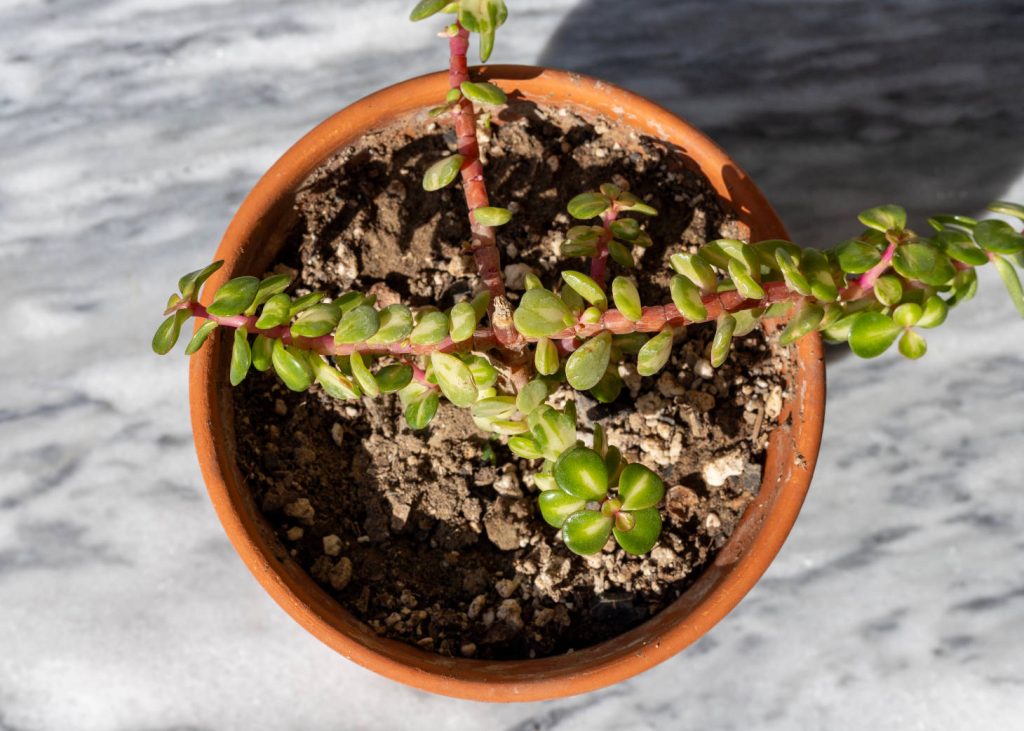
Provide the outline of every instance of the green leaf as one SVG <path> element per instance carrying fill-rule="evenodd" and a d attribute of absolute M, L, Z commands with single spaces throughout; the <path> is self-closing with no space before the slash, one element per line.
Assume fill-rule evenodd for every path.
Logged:
<path fill-rule="evenodd" d="M 365 394 L 371 397 L 379 396 L 381 392 L 380 388 L 373 375 L 365 364 L 360 353 L 357 351 L 350 354 L 350 366 L 353 376 Z"/>
<path fill-rule="evenodd" d="M 999 220 L 985 220 L 978 223 L 973 230 L 974 240 L 984 249 L 992 253 L 1009 255 L 1024 251 L 1024 235 L 1019 234 L 1006 222 Z"/>
<path fill-rule="evenodd" d="M 582 313 L 586 304 L 582 297 L 571 287 L 566 286 L 561 288 L 558 296 L 575 318 Z"/>
<path fill-rule="evenodd" d="M 817 250 L 807 249 L 801 255 L 801 269 L 809 282 L 811 294 L 817 299 L 824 302 L 836 301 L 838 295 L 838 290 L 833 279 L 831 267 L 826 256 Z"/>
<path fill-rule="evenodd" d="M 564 543 L 569 550 L 579 555 L 589 555 L 598 553 L 602 550 L 612 532 L 613 519 L 599 512 L 585 509 L 574 513 L 565 519 L 562 527 Z"/>
<path fill-rule="evenodd" d="M 684 317 L 694 322 L 701 322 L 707 319 L 707 310 L 702 301 L 701 291 L 691 280 L 686 277 L 677 274 L 672 277 L 670 284 L 670 291 L 674 305 Z"/>
<path fill-rule="evenodd" d="M 861 358 L 873 358 L 882 354 L 891 346 L 903 329 L 889 317 L 879 312 L 864 312 L 857 315 L 850 330 L 849 343 L 852 351 Z"/>
<path fill-rule="evenodd" d="M 565 368 L 566 377 L 570 385 L 577 390 L 587 390 L 595 386 L 601 380 L 610 361 L 612 336 L 609 332 L 605 331 L 587 341 L 569 356 Z"/>
<path fill-rule="evenodd" d="M 780 345 L 787 346 L 809 333 L 817 329 L 825 314 L 825 310 L 819 305 L 804 301 L 781 334 L 779 340 Z"/>
<path fill-rule="evenodd" d="M 260 281 L 256 277 L 248 276 L 242 276 L 231 280 L 218 289 L 211 304 L 207 309 L 210 314 L 224 317 L 233 316 L 243 313 L 254 300 L 259 287 Z"/>
<path fill-rule="evenodd" d="M 811 287 L 809 281 L 800 270 L 798 261 L 788 250 L 780 248 L 775 252 L 776 261 L 789 289 L 802 295 L 806 296 L 811 294 Z"/>
<path fill-rule="evenodd" d="M 549 337 L 573 326 L 575 321 L 569 309 L 561 299 L 546 289 L 533 289 L 524 293 L 519 305 L 514 314 L 514 323 L 518 331 L 525 336 L 532 338 Z"/>
<path fill-rule="evenodd" d="M 923 313 L 922 307 L 915 303 L 909 302 L 900 305 L 896 307 L 891 316 L 894 322 L 901 327 L 906 328 L 914 326 L 920 319 Z"/>
<path fill-rule="evenodd" d="M 207 339 L 210 334 L 218 327 L 218 323 L 212 320 L 205 323 L 195 332 L 187 346 L 185 351 L 185 355 L 192 355 L 200 349 Z"/>
<path fill-rule="evenodd" d="M 346 376 L 330 365 L 316 352 L 308 351 L 308 361 L 314 374 L 315 380 L 330 397 L 342 400 L 357 399 L 361 395 L 358 387 Z"/>
<path fill-rule="evenodd" d="M 858 215 L 859 221 L 867 227 L 884 233 L 893 230 L 901 230 L 906 227 L 907 217 L 906 211 L 901 207 L 893 205 L 883 205 L 864 211 Z"/>
<path fill-rule="evenodd" d="M 410 402 L 405 409 L 404 416 L 410 428 L 416 430 L 425 428 L 435 416 L 439 405 L 439 397 L 436 391 L 430 390 L 421 397 Z"/>
<path fill-rule="evenodd" d="M 544 381 L 537 379 L 531 381 L 522 388 L 516 398 L 516 406 L 520 413 L 527 415 L 544 403 L 548 396 L 548 386 Z"/>
<path fill-rule="evenodd" d="M 976 293 L 978 284 L 977 272 L 973 269 L 966 269 L 968 270 L 959 271 L 953 281 L 953 296 L 949 302 L 950 306 L 958 305 L 973 298 Z"/>
<path fill-rule="evenodd" d="M 427 192 L 433 192 L 445 188 L 456 180 L 465 161 L 463 155 L 455 154 L 441 160 L 430 166 L 424 175 L 422 186 Z"/>
<path fill-rule="evenodd" d="M 246 310 L 246 315 L 251 315 L 255 313 L 256 309 L 274 296 L 283 293 L 290 285 L 292 281 L 292 276 L 287 274 L 279 274 L 270 276 L 262 280 L 259 285 L 255 298 L 251 305 Z"/>
<path fill-rule="evenodd" d="M 642 318 L 643 310 L 639 293 L 635 283 L 626 277 L 616 276 L 612 283 L 612 294 L 614 303 L 619 312 L 630 321 L 637 322 Z"/>
<path fill-rule="evenodd" d="M 260 316 L 255 323 L 255 327 L 259 329 L 269 329 L 277 327 L 286 323 L 290 318 L 291 298 L 286 294 L 282 294 L 273 295 L 264 305 Z"/>
<path fill-rule="evenodd" d="M 882 255 L 878 248 L 870 243 L 857 239 L 851 239 L 837 246 L 835 250 L 835 255 L 841 269 L 848 274 L 861 274 L 868 271 L 881 261 Z"/>
<path fill-rule="evenodd" d="M 502 25 L 507 17 L 507 11 L 504 0 L 461 0 L 459 7 L 459 22 L 470 31 L 481 34 L 481 44 L 480 53 L 482 62 L 486 62 L 493 49 L 495 30 Z"/>
<path fill-rule="evenodd" d="M 716 368 L 721 366 L 726 360 L 728 356 L 732 339 L 736 326 L 736 318 L 729 314 L 721 314 L 717 320 L 716 327 L 716 332 L 712 342 L 711 351 L 711 365 Z"/>
<path fill-rule="evenodd" d="M 412 344 L 419 346 L 428 346 L 437 344 L 446 338 L 449 333 L 449 320 L 447 315 L 438 311 L 429 311 L 421 315 L 418 323 L 410 333 L 409 339 Z M 475 312 L 472 317 L 475 326 Z M 467 307 L 472 310 L 471 306 L 466 303 Z"/>
<path fill-rule="evenodd" d="M 635 268 L 635 261 L 632 252 L 624 245 L 616 240 L 611 240 L 607 242 L 608 252 L 613 261 L 625 268 Z"/>
<path fill-rule="evenodd" d="M 618 374 L 614 367 L 610 367 L 606 371 L 599 382 L 588 392 L 600 403 L 613 403 L 619 396 L 623 387 L 623 380 Z"/>
<path fill-rule="evenodd" d="M 586 500 L 581 500 L 557 489 L 543 492 L 538 498 L 538 503 L 542 517 L 550 525 L 559 529 L 570 516 L 585 508 Z M 512 447 L 512 442 L 510 438 L 508 446 Z"/>
<path fill-rule="evenodd" d="M 626 242 L 631 243 L 635 241 L 640 235 L 640 227 L 639 222 L 634 219 L 624 218 L 610 222 L 609 226 L 614 237 Z"/>
<path fill-rule="evenodd" d="M 536 442 L 531 437 L 525 436 L 514 436 L 508 439 L 508 447 L 514 454 L 524 459 L 541 459 L 543 454 Z"/>
<path fill-rule="evenodd" d="M 917 333 L 911 330 L 908 330 L 903 333 L 898 345 L 899 352 L 905 357 L 912 360 L 918 359 L 924 356 L 927 350 L 927 345 L 925 339 Z"/>
<path fill-rule="evenodd" d="M 409 336 L 413 328 L 413 319 L 411 311 L 405 304 L 391 304 L 379 312 L 379 328 L 373 336 L 367 339 L 367 344 L 386 345 L 401 341 Z"/>
<path fill-rule="evenodd" d="M 439 12 L 448 4 L 449 0 L 420 0 L 410 14 L 410 20 L 416 22 L 430 17 Z"/>
<path fill-rule="evenodd" d="M 626 552 L 632 555 L 643 555 L 650 551 L 658 541 L 662 528 L 662 520 L 659 512 L 655 507 L 630 513 L 634 520 L 633 526 L 630 530 L 626 531 L 617 526 L 614 529 L 615 540 Z"/>
<path fill-rule="evenodd" d="M 177 342 L 183 323 L 191 317 L 191 312 L 188 310 L 179 310 L 165 319 L 158 328 L 152 340 L 152 348 L 158 355 L 163 355 L 169 352 Z"/>
<path fill-rule="evenodd" d="M 709 264 L 702 258 L 696 255 L 687 253 L 677 253 L 670 257 L 671 266 L 680 275 L 686 278 L 704 293 L 711 293 L 717 290 L 718 277 Z"/>
<path fill-rule="evenodd" d="M 651 339 L 646 334 L 638 332 L 624 334 L 613 336 L 613 346 L 623 353 L 630 355 L 638 355 L 643 346 Z"/>
<path fill-rule="evenodd" d="M 623 192 L 618 199 L 619 208 L 623 211 L 639 213 L 644 215 L 653 216 L 658 216 L 658 210 L 640 200 L 636 195 L 627 192 Z"/>
<path fill-rule="evenodd" d="M 431 364 L 441 390 L 447 399 L 455 405 L 461 407 L 469 407 L 477 400 L 478 392 L 477 386 L 472 373 L 467 365 L 459 359 L 449 354 L 437 352 L 430 355 Z"/>
<path fill-rule="evenodd" d="M 948 306 L 942 298 L 936 295 L 932 295 L 926 299 L 921 317 L 917 321 L 916 326 L 923 328 L 933 328 L 942 324 L 945 320 L 948 314 Z"/>
<path fill-rule="evenodd" d="M 313 382 L 314 376 L 307 356 L 303 351 L 285 346 L 282 340 L 274 340 L 272 350 L 272 364 L 276 373 L 290 390 L 300 392 L 307 390 Z"/>
<path fill-rule="evenodd" d="M 663 481 L 655 472 L 640 464 L 629 464 L 623 470 L 619 479 L 619 495 L 622 502 L 621 510 L 632 511 L 654 507 L 661 501 L 665 493 L 665 487 Z"/>
<path fill-rule="evenodd" d="M 540 338 L 535 345 L 535 354 L 534 361 L 537 372 L 541 375 L 549 376 L 555 374 L 559 368 L 559 356 L 556 347 L 553 342 L 546 338 Z"/>
<path fill-rule="evenodd" d="M 605 212 L 611 205 L 611 201 L 601 193 L 591 192 L 578 195 L 571 199 L 568 205 L 568 212 L 575 218 L 581 220 L 587 220 L 598 216 Z"/>
<path fill-rule="evenodd" d="M 487 206 L 474 209 L 473 215 L 477 222 L 482 225 L 492 227 L 499 227 L 508 223 L 512 217 L 512 212 L 504 208 Z"/>
<path fill-rule="evenodd" d="M 344 294 L 335 300 L 332 304 L 338 308 L 342 314 L 346 314 L 357 306 L 364 304 L 372 304 L 369 298 L 365 297 L 362 293 L 353 291 Z"/>
<path fill-rule="evenodd" d="M 515 397 L 502 395 L 482 399 L 476 402 L 472 408 L 472 412 L 475 417 L 487 419 L 506 419 L 512 416 L 516 410 L 516 401 Z"/>
<path fill-rule="evenodd" d="M 316 338 L 330 333 L 338 324 L 341 314 L 340 310 L 336 305 L 332 304 L 317 304 L 301 313 L 290 329 L 293 336 L 311 338 Z"/>
<path fill-rule="evenodd" d="M 986 264 L 988 260 L 987 254 L 975 244 L 970 235 L 962 230 L 954 229 L 947 229 L 937 233 L 936 240 L 941 249 L 951 258 L 971 266 L 978 266 Z"/>
<path fill-rule="evenodd" d="M 949 259 L 942 251 L 929 244 L 916 242 L 901 245 L 896 249 L 893 259 L 893 266 L 898 273 L 907 278 L 921 281 L 932 286 L 942 286 L 948 283 L 954 276 L 956 272 Z"/>
<path fill-rule="evenodd" d="M 473 82 L 467 81 L 462 83 L 460 87 L 463 94 L 470 100 L 479 104 L 490 105 L 500 105 L 507 103 L 507 97 L 504 91 L 492 83 L 486 82 Z"/>
<path fill-rule="evenodd" d="M 757 300 L 762 299 L 765 295 L 764 289 L 760 285 L 743 267 L 739 262 L 733 260 L 729 262 L 728 270 L 731 278 L 738 291 L 744 298 Z"/>
<path fill-rule="evenodd" d="M 524 290 L 534 289 L 543 287 L 541 280 L 533 272 L 527 272 L 524 276 Z"/>
<path fill-rule="evenodd" d="M 559 411 L 545 404 L 532 411 L 528 416 L 528 422 L 533 437 L 543 451 L 546 459 L 555 460 L 566 450 L 576 444 L 577 434 L 574 417 Z"/>
<path fill-rule="evenodd" d="M 992 203 L 987 206 L 987 210 L 1016 218 L 1024 222 L 1024 206 L 1015 203 L 1004 201 L 998 201 Z"/>
<path fill-rule="evenodd" d="M 467 302 L 459 302 L 450 311 L 449 316 L 451 325 L 450 330 L 450 335 L 453 341 L 457 343 L 467 340 L 473 336 L 479 319 L 476 311 L 471 303 Z"/>
<path fill-rule="evenodd" d="M 385 366 L 378 371 L 374 377 L 382 393 L 394 393 L 399 391 L 409 384 L 413 377 L 413 370 L 411 366 L 407 364 L 400 364 L 396 363 Z"/>
<path fill-rule="evenodd" d="M 463 361 L 469 369 L 478 388 L 483 389 L 494 385 L 497 380 L 498 374 L 497 370 L 486 357 L 476 354 L 470 354 L 462 357 Z"/>
<path fill-rule="evenodd" d="M 351 310 L 342 317 L 335 333 L 334 339 L 336 344 L 352 344 L 364 342 L 378 331 L 380 324 L 380 317 L 376 309 L 369 305 L 363 304 Z"/>
<path fill-rule="evenodd" d="M 671 355 L 674 337 L 674 329 L 670 326 L 666 326 L 659 333 L 645 343 L 638 353 L 637 370 L 641 376 L 651 376 L 661 370 L 667 363 Z"/>
<path fill-rule="evenodd" d="M 581 296 L 586 301 L 604 311 L 608 306 L 608 301 L 604 291 L 600 285 L 590 277 L 578 271 L 568 270 L 560 272 L 564 282 Z"/>
<path fill-rule="evenodd" d="M 325 296 L 324 293 L 315 291 L 302 296 L 298 298 L 290 303 L 290 310 L 289 319 L 320 303 Z"/>
<path fill-rule="evenodd" d="M 180 291 L 183 299 L 190 300 L 196 300 L 202 286 L 209 277 L 223 266 L 223 260 L 218 260 L 203 268 L 189 273 L 180 278 L 178 285 Z"/>
<path fill-rule="evenodd" d="M 995 255 L 993 259 L 993 263 L 1003 282 L 1016 308 L 1021 316 L 1024 317 L 1024 294 L 1019 277 L 1010 262 L 1000 256 Z"/>
<path fill-rule="evenodd" d="M 251 350 L 248 339 L 248 333 L 246 327 L 241 327 L 235 330 L 234 335 L 229 375 L 229 379 L 232 386 L 237 386 L 244 380 L 251 366 Z"/>
<path fill-rule="evenodd" d="M 897 305 L 901 300 L 903 295 L 903 287 L 899 278 L 893 275 L 885 275 L 878 278 L 875 282 L 873 286 L 875 296 L 878 301 L 885 306 L 890 307 Z"/>

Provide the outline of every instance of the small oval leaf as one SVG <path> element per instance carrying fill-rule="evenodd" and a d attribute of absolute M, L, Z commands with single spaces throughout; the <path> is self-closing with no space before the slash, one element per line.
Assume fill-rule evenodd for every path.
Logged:
<path fill-rule="evenodd" d="M 603 213 L 610 207 L 611 203 L 609 199 L 601 193 L 590 192 L 578 195 L 571 199 L 568 204 L 568 212 L 575 218 L 581 220 L 587 220 L 598 216 Z"/>
<path fill-rule="evenodd" d="M 577 390 L 587 390 L 597 385 L 603 376 L 610 362 L 612 337 L 610 333 L 605 331 L 587 341 L 569 356 L 565 368 L 565 375 L 570 385 Z"/>
<path fill-rule="evenodd" d="M 606 496 L 608 489 L 608 477 L 606 465 L 600 454 L 589 448 L 577 445 L 563 452 L 556 461 L 553 470 L 556 481 L 561 489 L 574 497 L 585 500 L 601 500 Z"/>
<path fill-rule="evenodd" d="M 600 552 L 603 548 L 612 532 L 613 519 L 598 512 L 584 509 L 574 513 L 567 518 L 562 527 L 564 543 L 569 550 L 579 555 L 591 555 Z"/>
<path fill-rule="evenodd" d="M 856 317 L 850 330 L 849 343 L 852 351 L 861 358 L 873 358 L 881 355 L 893 344 L 902 330 L 890 317 L 878 312 L 863 312 Z"/>
<path fill-rule="evenodd" d="M 272 364 L 276 373 L 290 390 L 300 392 L 307 390 L 313 382 L 313 372 L 307 356 L 303 351 L 285 346 L 282 340 L 274 340 L 272 351 Z"/>
<path fill-rule="evenodd" d="M 550 525 L 560 529 L 568 518 L 585 507 L 587 502 L 556 489 L 543 492 L 538 498 L 538 503 L 543 519 Z M 509 446 L 512 446 L 513 439 L 509 439 Z"/>
<path fill-rule="evenodd" d="M 243 276 L 231 280 L 218 289 L 211 304 L 207 309 L 210 314 L 225 317 L 233 316 L 243 313 L 254 301 L 260 282 L 258 278 L 251 276 Z"/>
<path fill-rule="evenodd" d="M 630 555 L 642 555 L 648 553 L 656 544 L 662 529 L 662 520 L 659 512 L 655 507 L 630 513 L 633 518 L 632 528 L 627 531 L 615 526 L 614 533 L 616 541 Z"/>
<path fill-rule="evenodd" d="M 654 472 L 645 466 L 636 463 L 625 466 L 620 475 L 618 492 L 622 503 L 621 510 L 632 511 L 654 507 L 661 501 L 665 493 L 665 487 L 661 478 Z"/>
<path fill-rule="evenodd" d="M 633 281 L 625 277 L 617 276 L 612 283 L 612 292 L 614 304 L 621 314 L 631 321 L 637 322 L 642 318 L 643 310 L 639 293 Z"/>
<path fill-rule="evenodd" d="M 653 375 L 662 369 L 667 363 L 671 355 L 674 337 L 674 330 L 670 327 L 666 327 L 658 334 L 645 343 L 638 353 L 637 368 L 638 373 L 643 376 Z"/>
<path fill-rule="evenodd" d="M 477 400 L 478 394 L 477 386 L 472 373 L 467 365 L 456 357 L 449 354 L 439 352 L 431 354 L 431 364 L 439 385 L 446 398 L 455 405 L 461 407 L 469 407 Z"/>
<path fill-rule="evenodd" d="M 441 160 L 430 166 L 424 175 L 422 187 L 429 192 L 433 192 L 445 188 L 456 180 L 465 161 L 463 155 L 455 154 Z"/>
<path fill-rule="evenodd" d="M 561 299 L 546 289 L 533 289 L 524 293 L 519 305 L 514 314 L 514 322 L 518 332 L 529 338 L 549 337 L 572 326 L 575 321 L 569 309 Z"/>

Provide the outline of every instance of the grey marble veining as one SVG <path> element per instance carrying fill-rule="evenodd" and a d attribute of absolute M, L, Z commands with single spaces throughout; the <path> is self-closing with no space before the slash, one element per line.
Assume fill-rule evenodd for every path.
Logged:
<path fill-rule="evenodd" d="M 0 729 L 546 729 L 1013 729 L 1024 723 L 1024 388 L 1024 332 L 992 271 L 983 274 L 980 296 L 933 335 L 924 361 L 831 359 L 826 437 L 812 491 L 788 544 L 746 601 L 695 647 L 642 677 L 588 696 L 541 704 L 495 707 L 434 697 L 398 686 L 346 662 L 300 629 L 260 590 L 228 544 L 205 496 L 191 446 L 183 358 L 156 359 L 147 348 L 157 312 L 178 274 L 207 259 L 243 195 L 282 151 L 318 121 L 367 92 L 444 63 L 444 50 L 428 31 L 402 20 L 412 1 L 137 0 L 8 0 L 0 4 L 0 285 L 5 296 L 5 343 L 0 358 Z M 867 5 L 846 0 L 643 1 L 511 0 L 512 19 L 500 36 L 495 61 L 546 63 L 600 75 L 652 97 L 707 129 L 751 171 L 800 240 L 830 242 L 850 232 L 849 212 L 888 199 L 907 201 L 916 216 L 939 207 L 976 211 L 992 197 L 1024 198 L 1023 6 L 1017 1 L 902 0 Z"/>

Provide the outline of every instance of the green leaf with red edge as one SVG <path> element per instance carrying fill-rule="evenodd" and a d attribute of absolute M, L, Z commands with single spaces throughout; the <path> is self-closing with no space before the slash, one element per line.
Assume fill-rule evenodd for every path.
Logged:
<path fill-rule="evenodd" d="M 195 271 L 189 273 L 180 278 L 178 285 L 183 299 L 188 300 L 196 300 L 202 286 L 209 277 L 223 266 L 224 260 L 219 260 L 213 262 L 207 266 Z"/>
<path fill-rule="evenodd" d="M 562 525 L 563 539 L 566 546 L 569 550 L 579 555 L 591 555 L 600 552 L 603 548 L 612 532 L 613 519 L 599 512 L 585 509 L 576 512 L 569 516 Z"/>

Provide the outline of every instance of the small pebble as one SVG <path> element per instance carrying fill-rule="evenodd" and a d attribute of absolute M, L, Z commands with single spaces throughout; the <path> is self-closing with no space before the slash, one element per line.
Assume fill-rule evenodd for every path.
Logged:
<path fill-rule="evenodd" d="M 304 528 L 297 526 L 288 529 L 286 534 L 289 541 L 297 541 L 301 539 L 304 534 Z"/>
<path fill-rule="evenodd" d="M 351 581 L 353 570 L 353 565 L 350 559 L 346 557 L 342 557 L 330 572 L 328 577 L 331 585 L 335 590 L 340 591 L 344 589 Z"/>
<path fill-rule="evenodd" d="M 345 431 L 343 427 L 338 423 L 334 423 L 331 428 L 331 436 L 336 446 L 341 447 L 343 444 Z"/>
<path fill-rule="evenodd" d="M 476 643 L 469 642 L 461 645 L 460 649 L 460 653 L 465 657 L 471 657 L 475 655 L 477 650 Z"/>
<path fill-rule="evenodd" d="M 486 595 L 480 594 L 475 597 L 471 602 L 467 610 L 467 616 L 471 619 L 475 619 L 480 616 L 486 604 L 487 600 Z"/>
<path fill-rule="evenodd" d="M 274 405 L 274 410 L 276 414 L 282 416 L 287 415 L 288 409 L 286 403 L 281 399 L 276 399 Z"/>
<path fill-rule="evenodd" d="M 285 514 L 308 525 L 312 524 L 315 513 L 314 509 L 310 502 L 307 498 L 300 498 L 285 505 L 284 510 Z"/>
<path fill-rule="evenodd" d="M 323 539 L 323 550 L 326 555 L 334 557 L 339 556 L 342 548 L 342 542 L 339 536 L 332 534 L 324 537 Z"/>

